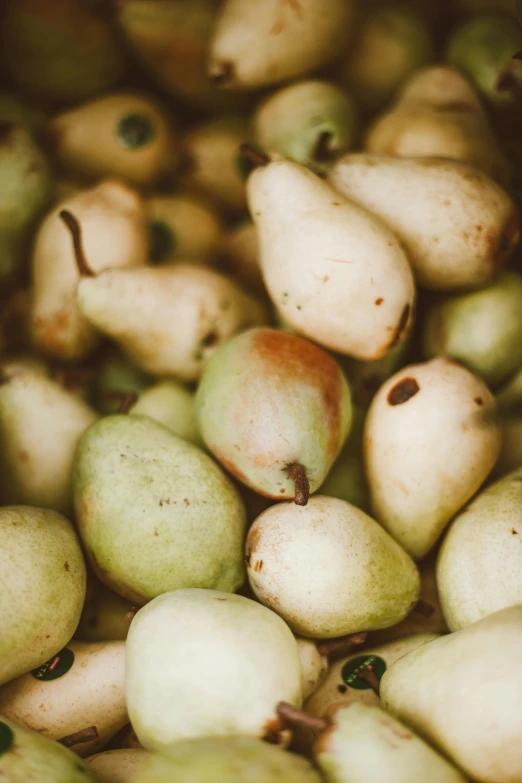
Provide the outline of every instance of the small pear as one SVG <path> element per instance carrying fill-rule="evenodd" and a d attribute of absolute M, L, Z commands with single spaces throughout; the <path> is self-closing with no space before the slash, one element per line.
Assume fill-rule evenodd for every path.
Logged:
<path fill-rule="evenodd" d="M 60 741 L 67 737 L 67 746 L 72 747 L 79 756 L 85 757 L 101 749 L 128 721 L 125 700 L 125 678 L 124 674 L 125 646 L 124 641 L 100 642 L 87 644 L 72 640 L 67 646 L 37 669 L 16 679 L 0 688 L 0 714 L 27 729 L 37 731 L 47 738 Z M 96 728 L 96 738 L 86 741 L 82 736 L 83 729 L 92 726 Z"/>
<path fill-rule="evenodd" d="M 167 264 L 181 259 L 198 263 L 208 263 L 216 253 L 221 239 L 221 225 L 218 217 L 214 210 L 202 201 L 190 196 L 181 195 L 177 196 L 155 196 L 148 199 L 145 205 L 148 221 L 149 238 L 150 242 L 149 256 L 151 264 Z"/>
<path fill-rule="evenodd" d="M 422 558 L 433 547 L 448 523 L 480 487 L 494 466 L 500 452 L 501 436 L 499 425 L 485 426 L 482 419 L 483 412 L 494 409 L 494 398 L 484 383 L 461 365 L 443 358 L 437 358 L 428 362 L 403 368 L 383 385 L 372 401 L 365 423 L 365 463 L 375 517 L 415 559 Z"/>
<path fill-rule="evenodd" d="M 130 360 L 128 356 L 115 349 L 111 349 L 101 360 L 95 386 L 95 402 L 97 409 L 106 414 L 118 412 L 121 402 L 121 392 L 130 393 L 134 392 L 139 395 L 151 386 L 152 380 Z"/>
<path fill-rule="evenodd" d="M 264 291 L 264 285 L 259 264 L 259 246 L 256 227 L 251 220 L 247 219 L 223 234 L 219 254 L 219 267 L 247 288 L 257 291 Z"/>
<path fill-rule="evenodd" d="M 1 716 L 0 721 L 0 776 L 5 783 L 27 783 L 32 780 L 41 783 L 103 783 L 84 761 L 65 746 L 41 736 L 38 732 L 29 731 Z"/>
<path fill-rule="evenodd" d="M 56 206 L 42 224 L 36 237 L 32 258 L 33 290 L 33 302 L 31 318 L 31 329 L 34 346 L 40 352 L 53 358 L 69 360 L 84 358 L 95 348 L 101 338 L 97 330 L 83 317 L 76 304 L 76 291 L 80 277 L 80 271 L 76 261 L 75 242 L 61 213 L 69 213 L 82 223 L 81 241 L 93 272 L 99 272 L 109 267 L 140 266 L 147 262 L 148 244 L 145 216 L 141 199 L 138 193 L 123 183 L 107 180 L 92 188 L 81 192 Z"/>
<path fill-rule="evenodd" d="M 522 671 L 519 664 L 522 641 L 522 605 L 498 611 L 461 630 L 433 641 L 404 656 L 387 671 L 381 681 L 380 694 L 383 707 L 418 732 L 454 762 L 470 777 L 480 783 L 517 783 L 522 777 L 522 745 L 519 740 L 522 732 L 522 714 L 520 707 L 522 688 Z"/>
<path fill-rule="evenodd" d="M 127 636 L 131 621 L 137 608 L 130 601 L 118 595 L 108 588 L 88 571 L 86 597 L 78 626 L 74 634 L 74 638 L 84 642 L 99 642 L 125 640 Z"/>
<path fill-rule="evenodd" d="M 356 125 L 355 107 L 350 97 L 338 87 L 330 82 L 319 80 L 297 82 L 281 89 L 264 100 L 258 107 L 253 117 L 255 142 L 263 148 L 280 154 L 314 169 L 319 172 L 326 172 L 338 153 L 348 149 L 353 145 Z"/>
<path fill-rule="evenodd" d="M 131 749 L 123 749 L 111 750 L 96 754 L 86 759 L 87 763 L 100 779 L 101 783 L 134 783 L 138 778 L 145 764 L 150 757 L 149 753 L 143 749 L 137 748 Z"/>
<path fill-rule="evenodd" d="M 491 178 L 465 164 L 435 158 L 409 159 L 357 153 L 345 156 L 332 167 L 328 181 L 345 197 L 351 199 L 378 216 L 397 236 L 406 250 L 419 285 L 432 290 L 457 290 L 483 287 L 491 282 L 508 259 L 519 240 L 520 232 L 517 209 L 511 197 Z"/>
<path fill-rule="evenodd" d="M 316 70 L 332 61 L 342 52 L 350 37 L 354 13 L 353 0 L 292 0 L 282 3 L 277 0 L 259 0 L 255 4 L 245 0 L 225 0 L 218 14 L 209 48 L 208 70 L 209 78 L 220 87 L 245 89 L 249 90 L 288 80 Z"/>
<path fill-rule="evenodd" d="M 500 455 L 494 471 L 495 475 L 501 476 L 522 465 L 522 422 L 519 415 L 506 418 L 502 423 L 502 443 Z M 516 410 L 520 407 L 522 400 L 522 369 L 515 374 L 510 382 L 497 394 L 496 398 L 499 409 L 512 407 Z"/>
<path fill-rule="evenodd" d="M 91 181 L 106 177 L 120 178 L 136 186 L 149 186 L 155 184 L 159 179 L 175 169 L 179 156 L 178 144 L 170 118 L 160 104 L 149 95 L 134 93 L 119 93 L 107 95 L 59 114 L 50 122 L 45 130 L 46 141 L 59 165 L 68 173 Z"/>
<path fill-rule="evenodd" d="M 149 416 L 153 419 L 166 427 L 175 434 L 198 445 L 201 441 L 197 427 L 195 409 L 195 399 L 193 394 L 180 384 L 169 380 L 157 383 L 141 393 L 136 403 L 132 408 L 132 413 Z"/>
<path fill-rule="evenodd" d="M 54 511 L 26 506 L 4 506 L 0 511 L 0 685 L 20 676 L 41 665 L 68 643 L 79 621 L 86 590 L 86 569 L 78 539 L 72 525 L 66 518 Z"/>
<path fill-rule="evenodd" d="M 369 506 L 369 495 L 367 483 L 364 473 L 363 454 L 362 448 L 365 412 L 361 407 L 354 406 L 353 411 L 352 426 L 347 440 L 340 453 L 329 472 L 325 481 L 321 486 L 321 494 L 340 499 L 352 504 L 365 512 Z"/>
<path fill-rule="evenodd" d="M 317 646 L 313 640 L 301 637 L 296 637 L 298 651 L 301 667 L 301 684 L 303 701 L 307 699 L 321 684 L 326 676 L 328 669 L 328 657 L 320 652 Z"/>
<path fill-rule="evenodd" d="M 161 593 L 185 587 L 198 587 L 233 591 L 242 583 L 244 575 L 242 552 L 245 523 L 245 510 L 235 487 L 210 457 L 196 447 L 147 417 L 133 414 L 108 416 L 87 429 L 78 445 L 74 469 L 74 491 L 77 526 L 94 573 L 108 586 L 139 605 Z"/>
<path fill-rule="evenodd" d="M 506 271 L 491 285 L 484 290 L 439 299 L 430 304 L 426 312 L 424 328 L 424 353 L 427 358 L 443 355 L 460 361 L 491 385 L 496 386 L 509 379 L 522 365 L 522 312 L 520 306 L 522 295 L 522 276 L 513 271 Z"/>
<path fill-rule="evenodd" d="M 298 332 L 332 350 L 366 360 L 377 359 L 403 340 L 411 324 L 415 295 L 412 272 L 407 258 L 398 240 L 380 220 L 355 203 L 339 195 L 331 186 L 305 167 L 292 161 L 281 159 L 262 159 L 262 164 L 250 176 L 248 182 L 249 209 L 258 231 L 262 273 L 273 303 L 287 322 Z"/>
<path fill-rule="evenodd" d="M 306 505 L 309 493 L 316 491 L 324 480 L 347 436 L 351 421 L 351 405 L 349 388 L 340 368 L 333 358 L 317 347 L 302 338 L 273 329 L 258 328 L 249 330 L 225 343 L 211 359 L 201 379 L 196 396 L 196 412 L 199 431 L 206 445 L 218 460 L 237 478 L 260 494 L 277 499 L 295 499 L 298 504 Z"/>

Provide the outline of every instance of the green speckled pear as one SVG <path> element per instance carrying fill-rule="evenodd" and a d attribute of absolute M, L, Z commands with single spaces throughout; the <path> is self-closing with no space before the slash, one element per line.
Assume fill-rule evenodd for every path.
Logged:
<path fill-rule="evenodd" d="M 137 783 L 137 779 L 150 756 L 149 752 L 140 748 L 121 748 L 121 749 L 105 751 L 92 756 L 86 759 L 89 766 L 99 777 L 102 783 Z"/>

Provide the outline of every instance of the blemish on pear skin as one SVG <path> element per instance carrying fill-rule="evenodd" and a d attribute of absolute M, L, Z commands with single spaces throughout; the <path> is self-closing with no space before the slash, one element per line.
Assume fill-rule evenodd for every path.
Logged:
<path fill-rule="evenodd" d="M 402 312 L 398 323 L 396 328 L 392 339 L 388 347 L 388 351 L 400 343 L 408 327 L 409 322 L 411 313 L 411 306 L 408 302 L 405 306 Z"/>
<path fill-rule="evenodd" d="M 262 570 L 264 561 L 262 559 L 257 561 L 254 567 L 254 571 L 256 572 L 260 572 Z"/>
<path fill-rule="evenodd" d="M 68 561 L 65 561 L 64 566 L 65 570 L 68 571 L 70 570 L 70 567 Z"/>
<path fill-rule="evenodd" d="M 390 391 L 387 397 L 387 401 L 390 406 L 394 406 L 402 404 L 406 402 L 419 392 L 420 388 L 417 382 L 414 378 L 405 378 L 397 383 Z"/>
<path fill-rule="evenodd" d="M 518 535 L 518 531 L 517 531 L 513 528 L 512 527 L 511 533 L 514 535 Z"/>
<path fill-rule="evenodd" d="M 427 618 L 431 617 L 435 611 L 435 607 L 424 601 L 420 600 L 416 602 L 412 610 L 424 617 Z"/>
<path fill-rule="evenodd" d="M 375 304 L 376 306 L 380 306 L 384 301 L 385 300 L 381 297 L 380 297 L 375 300 Z"/>
<path fill-rule="evenodd" d="M 474 398 L 474 402 L 479 406 L 483 406 L 485 404 L 481 396 Z"/>

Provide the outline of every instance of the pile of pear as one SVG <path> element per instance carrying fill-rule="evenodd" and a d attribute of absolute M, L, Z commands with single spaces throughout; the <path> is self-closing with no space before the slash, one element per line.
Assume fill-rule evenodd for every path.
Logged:
<path fill-rule="evenodd" d="M 0 549 L 0 780 L 4 783 L 518 783 L 522 782 L 522 259 L 520 248 L 522 33 L 515 0 L 109 0 L 5 0 L 0 11 Z"/>

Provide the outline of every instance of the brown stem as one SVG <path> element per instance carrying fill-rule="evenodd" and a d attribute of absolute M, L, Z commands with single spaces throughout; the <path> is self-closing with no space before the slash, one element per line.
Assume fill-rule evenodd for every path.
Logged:
<path fill-rule="evenodd" d="M 362 680 L 367 683 L 370 687 L 376 694 L 378 697 L 380 694 L 380 681 L 376 674 L 372 665 L 368 665 L 363 669 L 357 672 L 357 678 Z"/>
<path fill-rule="evenodd" d="M 268 155 L 246 143 L 242 143 L 239 148 L 240 154 L 248 160 L 254 167 L 261 167 L 270 163 L 270 158 Z"/>
<path fill-rule="evenodd" d="M 287 476 L 294 482 L 295 488 L 295 494 L 294 501 L 297 505 L 306 506 L 310 495 L 310 489 L 305 467 L 299 463 L 295 463 L 287 467 Z"/>
<path fill-rule="evenodd" d="M 136 403 L 138 399 L 138 394 L 134 391 L 127 392 L 121 391 L 122 392 L 115 391 L 106 393 L 102 396 L 106 401 L 119 400 L 120 404 L 118 409 L 118 413 L 124 415 L 128 414 L 132 408 Z"/>
<path fill-rule="evenodd" d="M 79 222 L 73 214 L 67 210 L 61 210 L 59 216 L 67 227 L 71 234 L 76 261 L 79 272 L 82 277 L 95 277 L 96 275 L 90 267 L 86 259 L 83 249 L 81 227 Z"/>
<path fill-rule="evenodd" d="M 332 135 L 329 131 L 325 131 L 320 134 L 318 138 L 312 154 L 313 159 L 318 162 L 327 162 L 333 160 L 334 154 L 330 147 L 332 139 Z"/>
<path fill-rule="evenodd" d="M 323 717 L 319 717 L 308 714 L 288 703 L 284 702 L 279 702 L 277 706 L 276 711 L 281 723 L 282 728 L 305 727 L 317 732 L 322 732 L 329 728 L 331 724 L 330 719 Z"/>
<path fill-rule="evenodd" d="M 136 606 L 133 606 L 130 611 L 126 613 L 125 618 L 124 618 L 126 623 L 130 624 L 134 618 L 137 613 L 138 609 Z"/>
<path fill-rule="evenodd" d="M 91 741 L 99 737 L 97 729 L 94 725 L 84 729 L 70 735 L 68 735 L 58 740 L 58 742 L 66 747 L 71 747 Z"/>
<path fill-rule="evenodd" d="M 363 644 L 366 640 L 368 633 L 364 632 L 358 634 L 345 636 L 332 639 L 317 641 L 316 645 L 318 652 L 322 655 L 327 656 L 332 653 L 341 649 L 355 645 Z"/>

